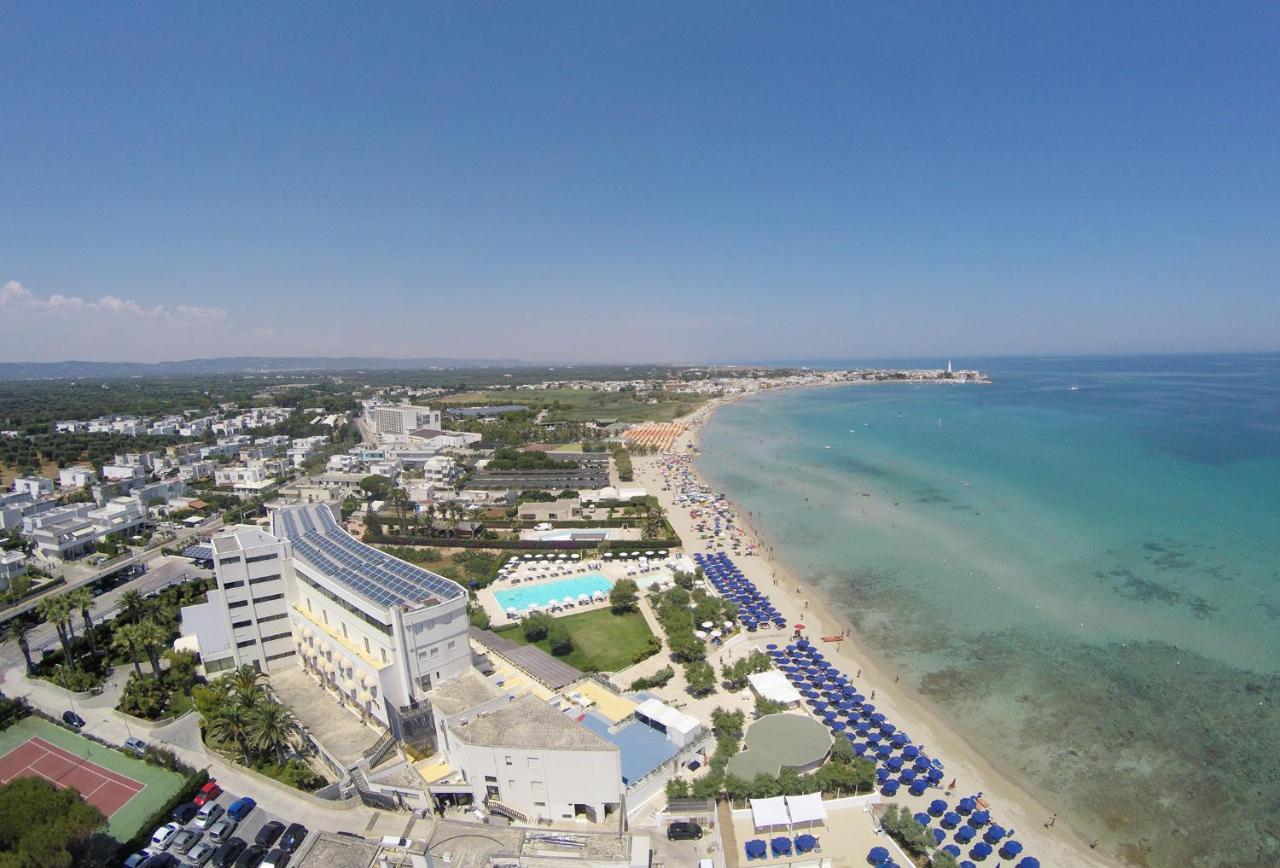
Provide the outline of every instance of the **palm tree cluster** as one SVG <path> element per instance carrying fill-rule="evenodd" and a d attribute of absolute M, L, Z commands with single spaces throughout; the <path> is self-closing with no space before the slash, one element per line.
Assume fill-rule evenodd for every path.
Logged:
<path fill-rule="evenodd" d="M 218 680 L 197 704 L 205 718 L 208 735 L 222 742 L 236 745 L 240 756 L 247 764 L 254 764 L 268 759 L 282 764 L 286 749 L 297 746 L 301 739 L 301 728 L 289 707 L 276 701 L 262 683 L 263 673 L 254 666 L 247 664 Z"/>

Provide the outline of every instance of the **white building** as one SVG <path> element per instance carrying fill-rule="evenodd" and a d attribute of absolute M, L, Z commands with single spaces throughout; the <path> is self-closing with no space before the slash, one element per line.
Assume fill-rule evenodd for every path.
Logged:
<path fill-rule="evenodd" d="M 38 552 L 45 557 L 68 560 L 84 556 L 94 551 L 99 541 L 112 534 L 127 538 L 144 528 L 147 518 L 147 509 L 137 497 L 114 497 L 98 508 L 91 504 L 74 504 L 23 517 L 23 533 L 35 543 Z"/>
<path fill-rule="evenodd" d="M 8 551 L 0 551 L 0 590 L 8 590 L 13 579 L 25 573 L 27 569 L 25 554 L 21 551 L 10 550 Z"/>
<path fill-rule="evenodd" d="M 257 494 L 274 484 L 276 479 L 270 475 L 266 462 L 259 461 L 248 465 L 232 465 L 216 468 L 214 472 L 215 484 L 221 487 L 230 487 L 234 493 L 252 495 Z"/>
<path fill-rule="evenodd" d="M 624 788 L 619 748 L 529 692 L 509 702 L 505 696 L 455 715 L 439 715 L 438 744 L 453 768 L 461 770 L 477 796 L 487 802 L 489 808 L 525 821 L 572 819 L 579 816 L 598 823 L 622 809 Z M 443 695 L 436 700 L 443 710 L 447 700 Z"/>
<path fill-rule="evenodd" d="M 409 404 L 399 404 L 395 405 L 371 403 L 365 406 L 366 421 L 377 435 L 404 435 L 421 428 L 439 428 L 441 424 L 441 413 L 437 410 Z"/>
<path fill-rule="evenodd" d="M 234 666 L 251 663 L 264 672 L 294 662 L 295 653 L 288 613 L 288 596 L 286 592 L 287 545 L 257 526 L 234 526 L 211 540 L 222 613 L 225 619 L 224 630 L 230 641 Z M 204 661 L 207 638 L 200 636 L 200 652 Z"/>
<path fill-rule="evenodd" d="M 85 464 L 78 464 L 70 467 L 59 469 L 58 487 L 66 489 L 81 488 L 92 485 L 97 479 L 97 474 L 92 466 Z"/>
<path fill-rule="evenodd" d="M 11 490 L 15 493 L 26 494 L 35 500 L 54 492 L 54 481 L 43 477 L 26 476 L 14 478 Z"/>

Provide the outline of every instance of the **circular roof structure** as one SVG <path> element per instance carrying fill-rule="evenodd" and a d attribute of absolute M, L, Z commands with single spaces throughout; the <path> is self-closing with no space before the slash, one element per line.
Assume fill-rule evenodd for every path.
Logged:
<path fill-rule="evenodd" d="M 763 717 L 751 723 L 747 730 L 744 749 L 729 760 L 726 771 L 749 780 L 762 772 L 775 776 L 784 767 L 805 770 L 818 764 L 827 756 L 832 744 L 832 739 L 825 726 L 809 717 L 791 713 L 778 713 Z"/>

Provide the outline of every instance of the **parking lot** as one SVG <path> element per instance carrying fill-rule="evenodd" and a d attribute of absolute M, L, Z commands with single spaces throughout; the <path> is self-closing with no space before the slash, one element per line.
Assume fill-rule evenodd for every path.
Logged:
<path fill-rule="evenodd" d="M 246 817 L 236 827 L 231 836 L 245 841 L 247 845 L 252 846 L 260 829 L 269 822 L 275 820 L 287 827 L 295 820 L 272 812 L 271 795 L 267 794 L 262 801 L 256 794 L 249 794 L 258 803 Z M 225 811 L 239 798 L 245 794 L 222 792 L 213 802 Z M 207 841 L 207 829 L 199 829 L 194 818 L 189 822 L 181 825 L 182 829 L 201 832 L 200 842 Z M 314 834 L 315 830 L 308 829 L 307 836 L 299 845 L 297 850 L 301 850 Z M 187 856 L 183 854 L 173 854 L 184 864 L 189 864 Z M 279 838 L 268 849 L 279 846 Z M 224 812 L 217 821 L 227 819 Z"/>

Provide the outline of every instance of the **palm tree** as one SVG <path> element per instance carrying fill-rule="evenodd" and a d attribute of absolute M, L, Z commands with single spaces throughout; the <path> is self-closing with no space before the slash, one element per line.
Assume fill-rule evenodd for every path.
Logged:
<path fill-rule="evenodd" d="M 282 760 L 283 749 L 295 743 L 300 733 L 300 727 L 292 711 L 283 704 L 273 702 L 260 704 L 249 713 L 249 742 L 252 747 L 261 751 L 274 753 L 278 762 Z"/>
<path fill-rule="evenodd" d="M 5 630 L 5 636 L 14 638 L 18 645 L 24 657 L 28 675 L 32 674 L 35 669 L 31 658 L 29 645 L 27 639 L 30 627 L 24 618 L 19 617 L 10 621 Z"/>
<path fill-rule="evenodd" d="M 136 624 L 117 624 L 113 630 L 112 647 L 116 651 L 127 650 L 131 657 L 134 667 L 139 679 L 144 676 L 140 667 L 138 650 L 141 645 Z"/>
<path fill-rule="evenodd" d="M 247 762 L 249 757 L 249 746 L 248 742 L 250 730 L 249 710 L 237 703 L 233 702 L 223 707 L 215 717 L 207 722 L 209 734 L 218 738 L 235 742 L 240 748 L 242 758 Z"/>
<path fill-rule="evenodd" d="M 94 597 L 88 587 L 81 587 L 74 590 L 68 595 L 73 606 L 79 608 L 83 621 L 85 633 L 89 643 L 91 654 L 96 657 L 97 653 L 96 643 L 90 610 L 94 603 Z"/>
<path fill-rule="evenodd" d="M 225 677 L 233 695 L 247 707 L 252 707 L 256 705 L 264 692 L 264 688 L 260 682 L 266 676 L 258 668 L 251 664 L 244 664 Z"/>
<path fill-rule="evenodd" d="M 139 591 L 131 589 L 122 593 L 119 600 L 119 606 L 126 617 L 133 623 L 137 623 L 146 612 L 147 606 L 145 599 Z"/>
<path fill-rule="evenodd" d="M 169 640 L 169 631 L 159 623 L 150 619 L 146 619 L 135 625 L 137 638 L 147 655 L 152 667 L 154 676 L 158 682 L 161 678 L 159 648 L 167 645 Z"/>
<path fill-rule="evenodd" d="M 59 640 L 64 652 L 64 662 L 69 663 L 72 658 L 72 649 L 64 625 L 70 608 L 66 601 L 61 595 L 42 598 L 37 604 L 36 609 L 38 615 L 56 628 Z"/>

